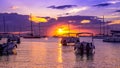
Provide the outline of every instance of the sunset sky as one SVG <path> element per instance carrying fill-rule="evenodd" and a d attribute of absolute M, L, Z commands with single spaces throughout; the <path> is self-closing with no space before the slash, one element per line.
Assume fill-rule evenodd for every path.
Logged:
<path fill-rule="evenodd" d="M 120 18 L 120 0 L 0 0 L 0 13 L 12 13 L 10 12 L 15 13 L 24 14 L 28 14 L 32 13 L 33 15 L 42 16 L 58 17 L 59 16 L 78 15 L 95 16 L 103 16 L 104 14 L 105 18 L 112 18 L 111 21 L 114 18 Z"/>

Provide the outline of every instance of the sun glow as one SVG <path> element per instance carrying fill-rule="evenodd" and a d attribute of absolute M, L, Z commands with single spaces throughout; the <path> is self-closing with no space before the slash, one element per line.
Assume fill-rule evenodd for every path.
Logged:
<path fill-rule="evenodd" d="M 77 26 L 75 26 L 71 24 L 69 28 L 68 25 L 69 24 L 59 24 L 52 26 L 52 27 L 49 31 L 49 33 L 48 31 L 49 36 L 54 36 L 52 35 L 58 36 L 62 36 L 67 33 L 75 33 L 79 32 L 79 29 L 75 28 Z"/>
<path fill-rule="evenodd" d="M 59 34 L 63 34 L 64 30 L 63 32 L 63 29 L 59 28 L 58 31 Z"/>
<path fill-rule="evenodd" d="M 57 35 L 62 35 L 69 32 L 68 28 L 66 27 L 62 27 L 64 28 L 58 28 L 57 31 Z"/>

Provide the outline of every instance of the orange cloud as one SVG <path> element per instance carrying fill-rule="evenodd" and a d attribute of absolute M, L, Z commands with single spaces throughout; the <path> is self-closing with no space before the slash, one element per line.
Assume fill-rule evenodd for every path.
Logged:
<path fill-rule="evenodd" d="M 104 18 L 117 18 L 120 17 L 116 15 L 112 16 L 114 15 L 110 15 L 108 16 L 104 16 Z M 103 18 L 103 16 L 98 16 L 101 18 Z"/>
<path fill-rule="evenodd" d="M 92 22 L 89 20 L 82 20 L 81 23 L 84 24 Z"/>
<path fill-rule="evenodd" d="M 113 21 L 107 25 L 119 24 L 120 24 L 120 20 L 116 20 L 114 21 Z"/>
<path fill-rule="evenodd" d="M 31 16 L 29 19 L 29 20 L 34 22 L 37 23 L 43 23 L 48 22 L 48 20 L 42 17 Z"/>
<path fill-rule="evenodd" d="M 12 6 L 11 9 L 14 10 L 18 9 L 20 7 L 16 6 Z"/>

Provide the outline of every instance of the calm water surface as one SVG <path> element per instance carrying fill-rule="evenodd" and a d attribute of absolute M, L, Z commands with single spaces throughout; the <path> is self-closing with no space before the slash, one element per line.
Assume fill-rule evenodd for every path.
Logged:
<path fill-rule="evenodd" d="M 62 46 L 59 44 L 59 40 L 61 39 L 53 38 L 45 38 L 41 39 L 22 39 L 22 43 L 20 44 L 16 50 L 17 51 L 17 55 L 4 56 L 0 56 L 0 68 L 120 68 L 120 44 L 116 43 L 103 43 L 101 39 L 96 39 L 95 38 L 94 43 L 96 47 L 95 52 L 96 53 L 92 56 L 87 57 L 86 55 L 82 56 L 76 56 L 74 53 L 74 47 L 72 46 Z M 86 37 L 85 40 L 88 40 Z M 82 38 L 81 40 L 83 40 Z"/>

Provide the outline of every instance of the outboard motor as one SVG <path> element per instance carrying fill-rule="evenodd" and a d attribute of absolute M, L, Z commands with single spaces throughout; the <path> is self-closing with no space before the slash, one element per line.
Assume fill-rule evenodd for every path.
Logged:
<path fill-rule="evenodd" d="M 89 54 L 93 54 L 93 49 L 94 51 L 95 47 L 92 43 L 87 43 L 86 48 L 86 53 Z"/>
<path fill-rule="evenodd" d="M 87 43 L 86 48 L 86 54 L 90 54 L 91 48 L 92 50 L 90 43 Z"/>
<path fill-rule="evenodd" d="M 66 40 L 63 40 L 62 43 L 62 45 L 67 45 L 67 44 Z"/>
<path fill-rule="evenodd" d="M 16 42 L 17 40 L 17 44 L 20 44 L 21 42 L 19 37 L 18 36 Z"/>
<path fill-rule="evenodd" d="M 83 55 L 84 53 L 84 44 L 82 42 L 80 45 L 80 54 Z"/>

